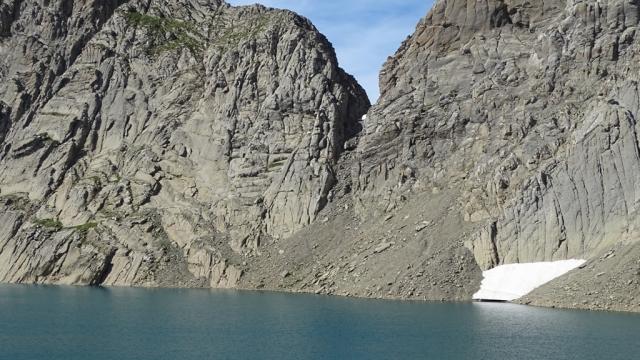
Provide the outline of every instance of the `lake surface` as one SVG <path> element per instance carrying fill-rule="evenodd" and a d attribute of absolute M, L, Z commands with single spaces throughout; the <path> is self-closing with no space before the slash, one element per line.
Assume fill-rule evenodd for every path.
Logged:
<path fill-rule="evenodd" d="M 362 300 L 319 296 L 225 291 L 120 289 L 19 286 L 0 285 L 0 359 L 94 360 L 103 359 L 432 359 L 640 359 L 640 315 L 540 309 L 508 304 L 484 303 L 452 304 Z"/>

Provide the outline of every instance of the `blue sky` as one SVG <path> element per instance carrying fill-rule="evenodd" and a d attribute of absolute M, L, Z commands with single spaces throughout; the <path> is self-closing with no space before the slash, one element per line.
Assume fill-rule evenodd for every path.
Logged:
<path fill-rule="evenodd" d="M 238 5 L 260 3 L 267 6 L 292 10 L 311 19 L 315 26 L 332 42 L 337 53 L 340 64 L 346 71 L 354 75 L 366 90 L 373 103 L 379 97 L 378 82 L 378 75 L 382 65 L 389 55 L 393 55 L 404 39 L 413 32 L 419 20 L 424 17 L 433 4 L 432 0 L 259 0 L 227 0 L 229 4 Z"/>

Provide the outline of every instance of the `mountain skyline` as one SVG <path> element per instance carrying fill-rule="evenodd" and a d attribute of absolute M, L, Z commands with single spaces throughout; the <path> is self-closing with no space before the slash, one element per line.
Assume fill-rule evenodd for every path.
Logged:
<path fill-rule="evenodd" d="M 433 0 L 406 0 L 399 2 L 392 2 L 381 0 L 359 0 L 343 1 L 329 0 L 325 1 L 299 0 L 227 0 L 232 5 L 247 5 L 257 3 L 270 7 L 292 10 L 310 19 L 314 24 L 334 45 L 341 67 L 354 76 L 365 89 L 371 101 L 375 102 L 379 96 L 378 75 L 383 64 L 389 56 L 393 55 L 400 45 L 415 29 L 418 22 L 433 5 Z"/>

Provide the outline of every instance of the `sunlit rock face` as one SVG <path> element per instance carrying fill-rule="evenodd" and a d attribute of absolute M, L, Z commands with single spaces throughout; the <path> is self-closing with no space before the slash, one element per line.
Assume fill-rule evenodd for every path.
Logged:
<path fill-rule="evenodd" d="M 508 1 L 440 0 L 385 65 L 380 75 L 380 98 L 363 119 L 363 127 L 348 163 L 351 173 L 338 172 L 339 179 L 348 183 L 349 194 L 337 202 L 344 210 L 322 214 L 326 224 L 315 223 L 293 237 L 299 242 L 280 245 L 286 254 L 296 251 L 296 244 L 310 242 L 292 264 L 283 263 L 277 270 L 285 274 L 298 273 L 271 281 L 269 275 L 257 278 L 273 287 L 289 287 L 297 290 L 365 296 L 428 299 L 470 299 L 479 290 L 483 272 L 500 265 L 586 259 L 589 265 L 573 272 L 582 274 L 555 294 L 577 289 L 602 288 L 615 283 L 615 294 L 638 293 L 637 265 L 609 269 L 611 260 L 599 261 L 612 251 L 620 255 L 625 247 L 639 243 L 638 223 L 640 163 L 637 132 L 639 64 L 638 3 L 626 1 Z M 602 301 L 594 292 L 577 301 L 596 308 Z M 631 295 L 623 301 L 631 308 L 640 308 Z M 571 304 L 562 299 L 560 306 L 575 306 L 577 294 Z M 624 261 L 634 258 L 637 250 Z"/>
<path fill-rule="evenodd" d="M 187 285 L 236 286 L 242 272 L 240 256 L 256 252 L 260 243 L 287 237 L 315 220 L 335 182 L 335 166 L 347 140 L 359 132 L 359 120 L 369 105 L 366 95 L 354 79 L 339 68 L 331 45 L 307 20 L 287 11 L 270 10 L 260 6 L 231 7 L 222 1 L 168 0 L 138 1 L 57 1 L 4 1 L 0 7 L 0 187 L 3 235 L 0 242 L 0 281 L 124 285 Z"/>
<path fill-rule="evenodd" d="M 560 294 L 567 289 L 606 288 L 614 300 L 597 298 L 596 291 L 579 300 L 586 308 L 602 308 L 613 300 L 640 309 L 632 294 L 640 292 L 638 256 L 640 189 L 640 156 L 637 119 L 640 111 L 638 26 L 640 7 L 635 1 L 440 0 L 385 65 L 380 75 L 381 98 L 371 109 L 362 88 L 338 67 L 331 45 L 305 18 L 257 6 L 235 8 L 218 1 L 177 0 L 73 2 L 61 1 L 4 1 L 0 7 L 0 258 L 0 281 L 122 285 L 244 287 L 375 297 L 468 301 L 480 287 L 482 272 L 501 265 L 586 259 L 587 264 L 553 282 L 559 291 L 535 290 L 533 294 Z"/>
<path fill-rule="evenodd" d="M 637 130 L 639 88 L 638 3 L 626 1 L 480 1 L 451 0 L 437 2 L 430 14 L 420 22 L 416 31 L 385 65 L 381 75 L 381 98 L 368 114 L 358 150 L 360 156 L 353 169 L 358 211 L 364 216 L 383 216 L 404 205 L 409 198 L 421 196 L 435 205 L 446 194 L 457 207 L 459 216 L 476 230 L 462 231 L 456 237 L 469 249 L 483 270 L 506 264 L 597 257 L 619 244 L 633 243 L 639 239 L 638 225 L 640 162 Z M 430 236 L 435 241 L 450 234 L 436 231 Z"/>

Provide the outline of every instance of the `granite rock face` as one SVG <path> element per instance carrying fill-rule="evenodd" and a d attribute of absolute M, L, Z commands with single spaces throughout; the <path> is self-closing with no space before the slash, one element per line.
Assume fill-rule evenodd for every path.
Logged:
<path fill-rule="evenodd" d="M 395 211 L 411 197 L 423 197 L 425 202 L 436 202 L 434 194 L 453 193 L 460 217 L 476 229 L 458 238 L 473 254 L 480 267 L 485 270 L 501 264 L 579 258 L 591 259 L 613 247 L 638 242 L 638 225 L 640 162 L 638 139 L 639 94 L 638 33 L 640 3 L 633 1 L 489 1 L 445 0 L 436 3 L 429 15 L 420 22 L 416 31 L 386 63 L 381 74 L 381 99 L 368 114 L 358 148 L 358 159 L 353 169 L 356 204 L 361 214 L 377 216 Z"/>
<path fill-rule="evenodd" d="M 0 242 L 0 281 L 13 282 L 154 286 L 236 286 L 243 271 L 241 259 L 255 253 L 260 244 L 289 236 L 313 221 L 324 206 L 336 179 L 334 168 L 346 142 L 359 131 L 359 120 L 370 105 L 362 88 L 339 68 L 331 44 L 305 19 L 287 11 L 279 11 L 257 6 L 233 8 L 221 1 L 178 0 L 124 1 L 17 1 L 3 1 L 0 10 L 0 188 L 2 227 Z"/>
<path fill-rule="evenodd" d="M 524 302 L 538 305 L 638 311 L 640 280 L 637 268 L 640 155 L 637 120 L 640 113 L 640 49 L 639 42 L 640 2 L 625 0 L 440 0 L 385 65 L 380 76 L 381 98 L 371 109 L 363 89 L 338 67 L 331 45 L 308 21 L 289 12 L 255 6 L 234 8 L 220 1 L 177 0 L 61 1 L 3 1 L 0 12 L 0 282 L 258 288 L 371 297 L 467 301 L 479 287 L 482 271 L 501 264 L 585 258 L 587 265 L 532 293 Z"/>

